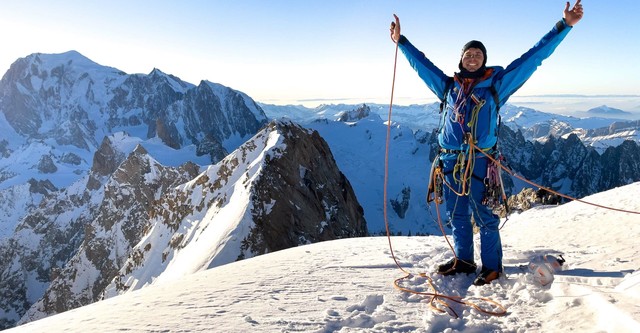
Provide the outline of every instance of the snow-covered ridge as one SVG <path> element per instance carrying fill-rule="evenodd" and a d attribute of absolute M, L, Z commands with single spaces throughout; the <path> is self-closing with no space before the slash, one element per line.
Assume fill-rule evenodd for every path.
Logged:
<path fill-rule="evenodd" d="M 154 204 L 144 236 L 132 251 L 115 278 L 105 290 L 102 297 L 111 297 L 155 284 L 167 282 L 204 270 L 291 246 L 329 239 L 366 235 L 366 226 L 361 215 L 353 214 L 359 206 L 351 189 L 336 177 L 340 174 L 326 146 L 317 134 L 289 121 L 274 121 L 248 141 L 215 165 L 210 166 L 198 176 L 168 192 Z M 322 152 L 312 149 L 312 147 L 324 147 Z M 276 196 L 268 191 L 278 191 Z M 285 170 L 293 170 L 290 175 Z"/>
<path fill-rule="evenodd" d="M 472 308 L 454 305 L 461 316 L 457 320 L 448 314 L 431 311 L 426 298 L 401 292 L 391 286 L 394 279 L 404 276 L 389 256 L 389 245 L 385 237 L 343 239 L 297 247 L 214 268 L 113 298 L 16 328 L 6 332 L 40 331 L 59 332 L 114 331 L 121 330 L 142 331 L 157 330 L 203 332 L 211 331 L 240 332 L 312 331 L 317 332 L 353 331 L 362 332 L 486 332 L 570 332 L 581 331 L 634 332 L 640 329 L 640 313 L 636 305 L 640 299 L 640 261 L 634 235 L 640 233 L 637 215 L 617 212 L 575 202 L 558 207 L 539 207 L 512 217 L 501 232 L 505 248 L 505 276 L 484 287 L 471 286 L 473 276 L 440 277 L 432 273 L 438 263 L 452 256 L 442 236 L 392 237 L 391 242 L 396 256 L 405 269 L 417 273 L 427 272 L 439 293 L 461 297 L 487 308 L 480 298 L 488 298 L 506 307 L 508 313 L 501 317 L 487 316 Z M 544 287 L 536 284 L 525 268 L 530 259 L 540 254 L 562 254 L 567 261 L 563 270 L 556 273 L 553 283 Z M 640 182 L 584 198 L 589 202 L 640 212 L 640 203 L 636 197 L 628 194 L 640 192 Z M 409 289 L 423 291 L 427 280 L 416 275 L 402 283 Z"/>
<path fill-rule="evenodd" d="M 171 193 L 162 198 L 151 213 L 150 230 L 132 252 L 116 280 L 106 290 L 105 297 L 110 297 L 125 291 L 133 291 L 149 285 L 173 280 L 203 270 L 235 261 L 242 252 L 241 243 L 247 236 L 253 225 L 251 206 L 252 185 L 258 177 L 267 157 L 285 149 L 281 135 L 276 131 L 262 131 L 218 163 L 209 167 L 196 178 L 178 187 Z M 252 257 L 252 253 L 244 253 L 245 257 Z"/>
<path fill-rule="evenodd" d="M 155 68 L 148 74 L 127 74 L 115 68 L 99 65 L 74 50 L 60 54 L 48 54 L 36 53 L 17 60 L 5 74 L 0 82 L 0 130 L 3 134 L 0 141 L 0 191 L 12 192 L 11 187 L 24 185 L 30 180 L 51 182 L 58 190 L 67 186 L 87 175 L 92 165 L 93 156 L 103 139 L 116 133 L 124 133 L 133 143 L 129 152 L 139 143 L 144 143 L 150 154 L 166 165 L 176 166 L 190 160 L 203 166 L 217 161 L 251 137 L 267 121 L 259 106 L 244 93 L 207 81 L 206 85 L 212 89 L 200 90 L 194 85 Z M 0 221 L 9 231 L 17 222 L 0 216 Z M 36 198 L 31 200 L 31 205 L 38 205 Z M 7 237 L 6 233 L 0 233 L 0 239 Z M 7 198 L 7 202 L 18 202 Z"/>
<path fill-rule="evenodd" d="M 187 165 L 192 170 L 218 161 L 252 136 L 267 122 L 259 106 L 244 93 L 210 82 L 202 84 L 203 89 L 157 69 L 148 74 L 128 74 L 114 68 L 100 65 L 74 51 L 61 54 L 33 54 L 17 60 L 0 80 L 0 189 L 1 206 L 4 212 L 0 216 L 0 247 L 6 258 L 0 260 L 1 290 L 0 328 L 12 325 L 37 301 L 29 315 L 34 318 L 94 301 L 94 286 L 99 293 L 105 278 L 110 279 L 136 239 L 137 224 L 145 222 L 145 209 L 163 193 L 163 181 L 179 181 L 181 176 L 169 170 Z M 131 156 L 142 156 L 130 165 L 141 178 L 127 180 L 123 171 L 118 174 L 125 183 L 109 180 L 122 162 Z M 107 252 L 112 256 L 102 261 L 99 256 Z M 120 209 L 102 215 L 110 207 Z M 73 275 L 82 278 L 83 282 L 73 280 Z M 135 168 L 149 166 L 148 172 Z"/>

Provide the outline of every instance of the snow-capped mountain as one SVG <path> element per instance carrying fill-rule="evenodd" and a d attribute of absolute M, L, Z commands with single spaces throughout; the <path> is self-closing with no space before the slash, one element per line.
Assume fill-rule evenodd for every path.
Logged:
<path fill-rule="evenodd" d="M 632 113 L 619 109 L 610 107 L 606 105 L 601 106 L 590 109 L 586 112 L 589 114 L 599 115 L 614 116 L 624 116 L 629 115 Z"/>
<path fill-rule="evenodd" d="M 395 107 L 390 128 L 386 122 L 388 105 L 324 105 L 316 109 L 259 105 L 243 93 L 203 80 L 197 87 L 154 69 L 149 75 L 132 75 L 96 64 L 74 51 L 58 55 L 35 54 L 17 61 L 0 82 L 0 208 L 0 250 L 4 255 L 0 257 L 0 328 L 23 323 L 131 291 L 177 281 L 196 272 L 283 249 L 326 240 L 383 233 L 387 219 L 393 234 L 435 234 L 438 229 L 425 199 L 430 165 L 436 150 L 434 131 L 439 125 L 438 105 Z M 584 195 L 640 180 L 640 149 L 634 140 L 598 151 L 583 144 L 574 132 L 573 119 L 549 118 L 532 110 L 506 106 L 502 116 L 518 124 L 518 132 L 503 125 L 500 142 L 513 169 L 531 179 L 573 195 Z M 540 124 L 534 118 L 554 121 L 553 130 L 558 136 L 529 142 L 522 131 Z M 387 189 L 383 188 L 387 130 L 389 134 L 389 175 Z M 517 192 L 522 184 L 508 178 L 509 192 Z M 383 214 L 384 204 L 390 206 L 388 217 Z"/>
<path fill-rule="evenodd" d="M 34 54 L 16 61 L 0 81 L 0 126 L 4 134 L 0 144 L 3 160 L 14 162 L 0 164 L 0 189 L 26 182 L 24 170 L 33 168 L 38 170 L 36 179 L 52 178 L 56 187 L 67 186 L 89 170 L 91 157 L 104 137 L 117 132 L 126 132 L 130 135 L 145 140 L 156 138 L 171 148 L 195 150 L 198 156 L 209 155 L 209 162 L 219 160 L 254 134 L 266 123 L 266 116 L 256 103 L 244 94 L 211 82 L 203 81 L 196 86 L 155 69 L 148 75 L 136 74 L 131 75 L 109 67 L 98 65 L 74 51 L 61 54 Z M 55 173 L 55 177 L 46 177 Z"/>
<path fill-rule="evenodd" d="M 135 74 L 131 75 L 112 68 L 98 65 L 75 51 L 60 54 L 34 54 L 16 61 L 0 81 L 0 109 L 9 125 L 21 136 L 89 150 L 96 147 L 105 135 L 120 131 L 126 131 L 137 137 L 146 138 L 158 137 L 167 145 L 176 149 L 192 144 L 203 148 L 212 141 L 216 141 L 225 148 L 235 148 L 265 123 L 265 115 L 254 101 L 244 94 L 211 82 L 203 81 L 197 86 L 182 81 L 178 78 L 155 69 L 148 75 Z M 205 150 L 201 153 L 216 154 L 220 152 Z"/>
<path fill-rule="evenodd" d="M 22 324 L 91 303 L 97 300 L 165 281 L 173 280 L 196 272 L 242 259 L 299 245 L 340 238 L 365 236 L 367 232 L 361 208 L 348 182 L 338 169 L 325 142 L 315 133 L 290 123 L 273 122 L 231 154 L 196 177 L 190 164 L 180 169 L 165 168 L 152 159 L 140 145 L 119 166 L 102 188 L 102 200 L 97 207 L 81 207 L 82 211 L 95 212 L 92 220 L 84 224 L 80 244 L 71 247 L 72 258 L 66 262 L 58 261 L 59 268 L 53 268 L 51 284 L 41 283 L 46 293 L 21 317 Z M 23 257 L 22 244 L 35 239 L 33 234 L 11 241 L 22 246 L 14 252 Z M 58 252 L 51 246 L 35 250 L 34 259 Z M 203 260 L 193 261 L 194 256 L 204 256 Z M 36 292 L 23 285 L 27 294 Z M 65 230 L 82 232 L 71 226 Z M 53 226 L 47 234 L 58 231 Z"/>
<path fill-rule="evenodd" d="M 118 274 L 104 292 L 105 298 L 136 290 L 149 285 L 174 280 L 193 273 L 259 255 L 301 245 L 339 238 L 358 237 L 368 235 L 361 208 L 348 181 L 337 168 L 327 145 L 316 132 L 304 129 L 290 122 L 274 122 L 220 162 L 211 166 L 197 177 L 167 193 L 151 210 L 151 217 L 145 238 L 134 248 Z M 205 255 L 199 261 L 193 258 Z"/>
<path fill-rule="evenodd" d="M 36 205 L 48 191 L 66 187 L 88 174 L 93 157 L 104 137 L 121 131 L 148 143 L 146 148 L 172 158 L 160 161 L 166 165 L 177 166 L 189 160 L 202 165 L 218 161 L 254 134 L 268 121 L 259 106 L 245 94 L 205 80 L 196 86 L 155 69 L 149 75 L 135 74 L 131 75 L 110 67 L 98 65 L 75 51 L 60 54 L 33 54 L 15 62 L 0 81 L 0 129 L 3 134 L 0 140 L 0 197 L 5 198 L 1 204 L 8 211 L 26 210 Z M 16 224 L 15 216 L 8 216 L 0 214 L 2 229 L 1 240 Z M 46 186 L 26 187 L 35 182 L 48 182 Z M 161 151 L 174 151 L 166 155 Z"/>
<path fill-rule="evenodd" d="M 593 109 L 595 111 L 586 113 L 584 118 L 578 118 L 569 116 L 553 115 L 526 108 L 507 105 L 502 111 L 502 118 L 505 124 L 514 130 L 520 130 L 526 139 L 544 142 L 549 136 L 566 138 L 571 134 L 575 134 L 584 143 L 602 153 L 609 147 L 616 147 L 626 140 L 630 140 L 640 143 L 640 121 L 623 120 L 615 117 L 622 115 L 632 115 L 630 112 L 601 112 L 597 110 L 612 110 L 605 106 Z"/>
<path fill-rule="evenodd" d="M 621 113 L 611 112 L 599 112 L 585 113 L 585 117 L 580 118 L 542 112 L 530 108 L 507 104 L 500 109 L 502 123 L 515 131 L 521 130 L 527 140 L 545 141 L 549 136 L 560 137 L 568 137 L 571 133 L 577 134 L 581 141 L 602 153 L 609 147 L 617 146 L 626 140 L 632 140 L 640 143 L 640 126 L 638 121 L 631 121 L 615 117 Z M 339 104 L 335 105 L 322 105 L 316 108 L 307 108 L 303 106 L 281 106 L 266 104 L 260 104 L 270 118 L 279 118 L 284 117 L 305 124 L 317 119 L 337 119 L 342 112 L 358 109 L 360 105 Z M 426 105 L 392 106 L 392 121 L 415 130 L 420 130 L 430 132 L 440 127 L 439 103 L 435 103 Z M 389 105 L 367 104 L 371 112 L 379 115 L 384 119 L 388 119 Z M 611 110 L 607 106 L 595 109 Z M 624 115 L 633 115 L 629 111 Z"/>
<path fill-rule="evenodd" d="M 137 244 L 151 202 L 158 199 L 167 188 L 189 181 L 199 173 L 199 167 L 221 159 L 258 131 L 268 121 L 260 107 L 245 94 L 205 80 L 196 86 L 155 69 L 148 75 L 130 75 L 116 69 L 99 65 L 74 51 L 61 54 L 33 54 L 15 62 L 0 81 L 0 205 L 0 245 L 3 255 L 0 261 L 1 299 L 0 326 L 5 327 L 17 321 L 31 305 L 46 296 L 43 307 L 50 313 L 68 309 L 95 299 L 101 284 L 109 283 L 128 254 L 128 250 Z M 82 277 L 86 282 L 70 281 L 69 276 Z"/>
<path fill-rule="evenodd" d="M 581 197 L 640 180 L 640 145 L 635 141 L 626 141 L 622 144 L 606 148 L 602 153 L 584 144 L 577 135 L 551 136 L 539 141 L 530 141 L 523 135 L 522 130 L 515 131 L 509 126 L 501 126 L 499 145 L 509 167 L 520 175 L 530 180 L 572 196 Z M 317 130 L 329 144 L 336 157 L 338 165 L 352 183 L 358 197 L 365 210 L 365 215 L 370 233 L 377 234 L 385 231 L 382 207 L 386 136 L 387 124 L 377 113 L 382 109 L 364 105 L 326 105 L 311 113 L 320 119 L 306 123 L 307 127 Z M 431 162 L 435 156 L 437 144 L 434 133 L 421 130 L 413 130 L 394 120 L 390 131 L 388 199 L 392 209 L 388 215 L 393 234 L 433 234 L 439 232 L 432 218 L 435 214 L 434 207 L 427 206 L 425 200 Z M 502 118 L 516 117 L 523 128 L 547 118 L 543 113 L 524 108 L 507 107 Z M 504 177 L 507 194 L 512 195 L 518 193 L 522 188 L 532 186 L 512 177 Z M 278 106 L 262 105 L 268 116 L 286 116 Z M 409 117 L 414 112 L 426 113 L 424 107 L 403 108 L 405 117 Z M 577 122 L 584 125 L 593 124 L 604 120 L 588 119 Z M 345 117 L 355 121 L 340 122 L 334 120 Z M 369 109 L 367 117 L 360 119 L 353 116 L 366 114 Z"/>

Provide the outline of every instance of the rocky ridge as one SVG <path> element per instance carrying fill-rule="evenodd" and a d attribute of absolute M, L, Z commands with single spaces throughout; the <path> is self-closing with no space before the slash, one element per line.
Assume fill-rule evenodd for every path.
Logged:
<path fill-rule="evenodd" d="M 220 162 L 210 167 L 193 180 L 169 192 L 156 203 L 150 212 L 149 231 L 131 253 L 117 276 L 106 289 L 104 296 L 109 297 L 130 291 L 231 262 L 300 245 L 341 238 L 364 236 L 368 234 L 362 210 L 348 181 L 337 167 L 328 146 L 317 132 L 304 129 L 294 123 L 275 121 Z M 206 260 L 194 263 L 192 258 L 200 252 L 207 253 Z"/>

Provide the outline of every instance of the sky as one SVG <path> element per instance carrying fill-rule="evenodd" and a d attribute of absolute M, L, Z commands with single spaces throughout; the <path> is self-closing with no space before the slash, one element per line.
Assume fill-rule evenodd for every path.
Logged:
<path fill-rule="evenodd" d="M 327 241 L 283 250 L 180 276 L 86 306 L 10 329 L 5 332 L 203 332 L 456 332 L 463 333 L 488 332 L 640 332 L 640 310 L 637 305 L 640 298 L 640 261 L 636 236 L 640 231 L 636 215 L 609 210 L 578 202 L 571 202 L 558 207 L 540 206 L 512 216 L 501 232 L 504 246 L 504 275 L 486 286 L 472 286 L 473 275 L 440 276 L 433 273 L 437 264 L 453 256 L 442 235 L 415 237 L 366 237 Z M 400 291 L 394 288 L 394 281 L 407 273 L 412 275 L 399 281 L 398 286 L 417 292 L 434 292 L 428 286 L 426 277 L 430 278 L 436 291 L 441 295 L 458 296 L 488 311 L 501 312 L 484 299 L 495 302 L 507 310 L 505 316 L 490 316 L 471 307 L 448 302 L 459 317 L 433 311 L 429 306 L 429 297 Z M 640 201 L 629 193 L 640 192 L 640 182 L 583 198 L 589 202 L 631 210 L 640 211 Z M 545 283 L 527 268 L 541 255 L 562 256 L 566 261 Z M 204 253 L 182 259 L 197 262 L 209 254 Z M 395 264 L 390 252 L 391 248 L 399 265 Z"/>
<path fill-rule="evenodd" d="M 115 1 L 103 2 L 71 0 L 56 1 L 26 0 L 0 3 L 0 72 L 4 73 L 15 60 L 33 53 L 58 53 L 75 50 L 102 65 L 113 67 L 129 73 L 147 73 L 156 68 L 192 83 L 209 80 L 244 92 L 259 102 L 275 104 L 301 104 L 312 107 L 323 103 L 362 102 L 389 103 L 391 93 L 395 48 L 389 37 L 389 26 L 395 12 L 400 18 L 403 33 L 437 65 L 447 73 L 456 72 L 461 46 L 471 39 L 482 40 L 488 50 L 488 65 L 506 66 L 535 44 L 562 17 L 565 1 L 448 1 L 319 0 L 299 1 L 280 0 L 210 1 Z M 561 95 L 640 95 L 640 76 L 631 74 L 640 69 L 636 60 L 640 47 L 635 38 L 640 32 L 636 17 L 640 11 L 640 2 L 635 0 L 603 1 L 585 1 L 585 17 L 516 96 Z M 430 103 L 436 99 L 399 54 L 394 99 L 396 104 Z M 640 108 L 639 102 L 612 105 L 613 107 Z"/>

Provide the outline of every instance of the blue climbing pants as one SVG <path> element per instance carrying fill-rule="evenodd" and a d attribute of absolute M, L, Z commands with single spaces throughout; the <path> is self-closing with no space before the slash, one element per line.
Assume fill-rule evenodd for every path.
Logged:
<path fill-rule="evenodd" d="M 499 230 L 499 217 L 493 213 L 490 208 L 482 204 L 485 189 L 484 182 L 487 172 L 488 158 L 476 156 L 473 168 L 473 175 L 469 180 L 470 191 L 468 195 L 459 195 L 444 185 L 444 195 L 446 202 L 446 211 L 451 223 L 455 251 L 458 258 L 470 262 L 474 262 L 473 231 L 471 221 L 471 213 L 480 230 L 481 252 L 481 259 L 483 267 L 498 272 L 502 272 L 502 248 Z M 462 183 L 453 176 L 459 178 L 460 174 L 455 174 L 454 169 L 457 163 L 457 159 L 442 159 L 445 180 L 456 192 L 461 193 Z"/>

